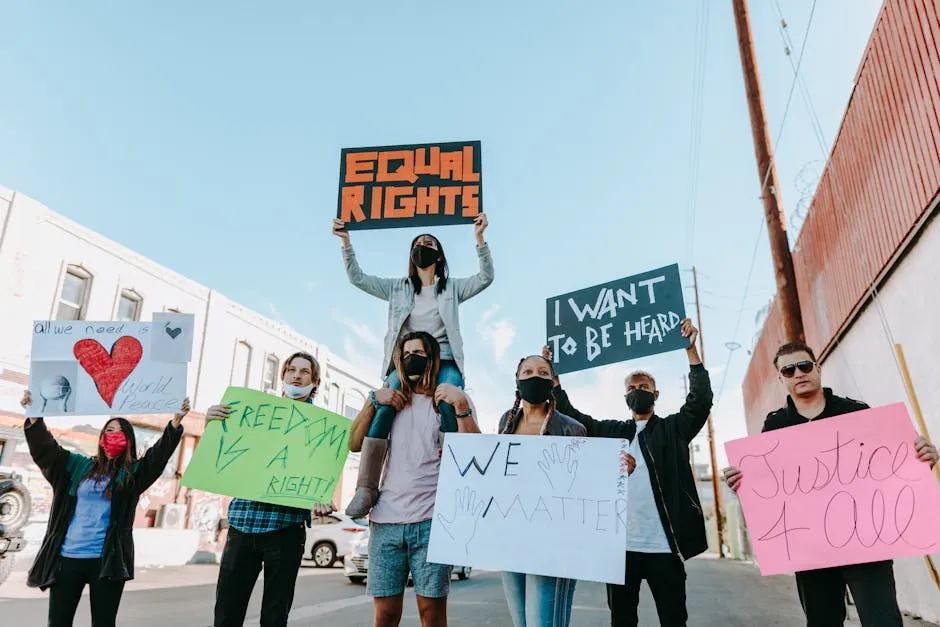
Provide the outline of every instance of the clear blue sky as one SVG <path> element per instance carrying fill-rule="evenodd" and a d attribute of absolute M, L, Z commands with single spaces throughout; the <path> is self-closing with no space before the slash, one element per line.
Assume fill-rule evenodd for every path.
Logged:
<path fill-rule="evenodd" d="M 338 241 L 328 230 L 334 213 L 341 147 L 471 139 L 483 140 L 484 194 L 497 277 L 493 286 L 461 308 L 470 386 L 484 410 L 495 415 L 512 401 L 512 371 L 519 356 L 538 351 L 544 337 L 545 297 L 675 262 L 699 268 L 708 361 L 718 388 L 727 363 L 729 376 L 715 418 L 719 435 L 741 434 L 740 383 L 748 357 L 742 349 L 729 362 L 726 341 L 752 345 L 755 315 L 774 291 L 767 239 L 763 231 L 751 287 L 743 291 L 763 213 L 730 1 L 710 1 L 694 230 L 690 216 L 690 133 L 699 2 L 674 0 L 655 2 L 480 2 L 473 6 L 434 2 L 243 2 L 78 3 L 61 1 L 4 3 L 0 8 L 0 183 L 253 308 L 285 322 L 377 373 L 386 318 L 385 304 L 350 287 L 343 271 Z M 827 0 L 818 3 L 802 71 L 828 143 L 833 140 L 880 3 L 873 0 Z M 566 385 L 581 392 L 575 403 L 598 413 L 625 413 L 618 381 L 628 366 L 653 367 L 664 391 L 663 412 L 677 404 L 685 357 L 675 354 L 569 375 Z M 783 50 L 774 0 L 751 0 L 750 8 L 772 134 L 776 137 L 793 74 Z M 807 108 L 795 95 L 777 155 L 784 207 L 791 214 L 803 194 L 798 175 L 807 163 L 824 159 L 812 133 Z M 365 271 L 394 276 L 404 272 L 412 230 L 355 233 L 353 239 Z M 470 227 L 439 229 L 455 276 L 477 270 Z M 813 1 L 779 0 L 798 54 Z M 734 334 L 743 298 L 743 320 Z"/>

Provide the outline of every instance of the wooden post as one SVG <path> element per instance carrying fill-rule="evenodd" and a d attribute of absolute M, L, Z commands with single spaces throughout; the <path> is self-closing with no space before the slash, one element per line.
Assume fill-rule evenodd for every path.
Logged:
<path fill-rule="evenodd" d="M 929 432 L 911 379 L 902 347 L 900 343 L 895 343 L 895 351 L 901 370 L 902 377 L 904 381 L 906 389 L 921 435 L 929 441 L 930 439 Z M 934 581 L 936 586 L 940 589 L 940 576 L 934 563 L 931 555 L 927 554 L 924 558 L 931 576 Z M 935 476 L 940 484 L 940 464 L 935 464 L 933 470 Z"/>

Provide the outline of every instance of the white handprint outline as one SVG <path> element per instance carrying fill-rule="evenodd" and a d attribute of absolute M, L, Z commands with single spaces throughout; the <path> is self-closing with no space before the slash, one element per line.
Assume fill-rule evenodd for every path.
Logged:
<path fill-rule="evenodd" d="M 443 530 L 456 542 L 463 545 L 466 554 L 469 555 L 469 544 L 473 540 L 484 506 L 484 501 L 477 499 L 476 491 L 468 487 L 455 489 L 454 513 L 449 519 L 442 514 L 437 516 Z"/>
<path fill-rule="evenodd" d="M 548 480 L 552 488 L 559 491 L 570 492 L 577 476 L 578 461 L 575 457 L 575 450 L 569 445 L 565 446 L 564 453 L 559 452 L 558 443 L 553 443 L 549 448 L 543 449 L 543 459 L 536 463 Z"/>

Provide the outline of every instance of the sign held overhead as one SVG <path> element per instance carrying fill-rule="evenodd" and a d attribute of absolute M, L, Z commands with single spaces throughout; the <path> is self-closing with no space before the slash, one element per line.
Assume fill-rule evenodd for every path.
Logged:
<path fill-rule="evenodd" d="M 337 217 L 344 222 L 347 231 L 359 230 L 469 224 L 483 211 L 482 186 L 481 141 L 455 142 L 342 149 L 341 156 Z"/>
<path fill-rule="evenodd" d="M 689 347 L 689 340 L 682 336 L 681 323 L 686 318 L 684 299 L 678 264 L 668 266 L 547 299 L 547 344 L 552 349 L 555 371 L 562 374 Z"/>

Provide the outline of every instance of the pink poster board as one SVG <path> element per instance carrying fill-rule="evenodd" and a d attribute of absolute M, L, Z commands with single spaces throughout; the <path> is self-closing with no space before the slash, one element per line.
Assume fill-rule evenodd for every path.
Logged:
<path fill-rule="evenodd" d="M 833 417 L 725 443 L 729 463 L 742 471 L 743 477 L 738 493 L 750 537 L 763 576 L 940 552 L 940 490 L 927 464 L 917 459 L 913 444 L 917 436 L 903 402 Z"/>

